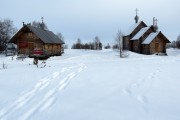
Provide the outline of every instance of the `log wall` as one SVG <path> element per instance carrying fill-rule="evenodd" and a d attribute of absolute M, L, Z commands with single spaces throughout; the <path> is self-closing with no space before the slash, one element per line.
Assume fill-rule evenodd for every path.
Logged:
<path fill-rule="evenodd" d="M 46 55 L 47 54 L 49 56 L 57 55 L 61 55 L 61 45 L 59 44 L 46 44 L 41 41 L 35 34 L 31 33 L 24 33 L 20 36 L 19 37 L 17 41 L 18 50 L 18 54 L 22 54 L 31 55 L 34 49 L 39 49 L 44 51 Z"/>
<path fill-rule="evenodd" d="M 166 53 L 166 43 L 163 39 L 163 38 L 159 36 L 160 37 L 157 37 L 151 42 L 150 47 L 150 54 L 159 53 Z"/>

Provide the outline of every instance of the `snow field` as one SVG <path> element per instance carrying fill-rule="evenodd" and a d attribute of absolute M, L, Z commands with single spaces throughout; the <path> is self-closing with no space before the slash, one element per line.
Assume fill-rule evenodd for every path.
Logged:
<path fill-rule="evenodd" d="M 179 86 L 180 82 L 179 80 L 180 76 L 179 72 L 180 60 L 180 51 L 170 49 L 168 52 L 168 56 L 142 55 L 132 53 L 131 52 L 129 58 L 120 59 L 117 52 L 110 50 L 96 51 L 74 50 L 66 50 L 63 56 L 50 58 L 46 62 L 46 66 L 43 68 L 32 65 L 32 59 L 27 58 L 23 61 L 16 60 L 12 61 L 10 57 L 5 57 L 1 56 L 0 62 L 4 61 L 7 65 L 7 69 L 4 70 L 0 69 L 0 76 L 4 75 L 0 81 L 0 120 L 9 120 L 13 119 L 22 120 L 71 120 L 73 119 L 78 120 L 111 120 L 109 119 L 118 120 L 130 120 L 134 119 L 143 120 L 145 119 L 150 120 L 167 120 L 171 119 L 175 120 L 179 120 L 180 104 Z"/>

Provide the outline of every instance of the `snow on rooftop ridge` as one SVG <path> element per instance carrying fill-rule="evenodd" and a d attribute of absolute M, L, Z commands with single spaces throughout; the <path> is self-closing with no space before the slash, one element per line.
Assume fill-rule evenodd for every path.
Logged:
<path fill-rule="evenodd" d="M 143 37 L 143 34 L 151 27 L 145 27 L 141 29 L 131 40 L 136 40 L 140 38 L 142 35 Z"/>
<path fill-rule="evenodd" d="M 160 31 L 158 32 L 152 33 L 141 43 L 144 44 L 150 44 L 155 37 L 160 33 Z"/>
<path fill-rule="evenodd" d="M 125 33 L 124 35 L 126 36 L 131 34 L 136 27 L 139 26 L 140 22 L 141 23 L 141 21 L 137 23 L 132 25 Z"/>

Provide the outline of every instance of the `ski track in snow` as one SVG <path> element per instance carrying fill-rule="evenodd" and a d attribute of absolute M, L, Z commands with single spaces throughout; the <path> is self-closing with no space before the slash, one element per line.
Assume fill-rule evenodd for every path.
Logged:
<path fill-rule="evenodd" d="M 62 70 L 60 71 L 55 72 L 49 76 L 46 77 L 38 81 L 36 85 L 30 90 L 19 96 L 10 106 L 6 106 L 2 109 L 0 111 L 0 120 L 7 120 L 11 118 L 11 115 L 16 115 L 17 110 L 22 112 L 21 115 L 17 116 L 18 120 L 28 120 L 32 118 L 34 114 L 37 114 L 38 112 L 42 112 L 51 108 L 51 107 L 55 102 L 58 96 L 57 96 L 59 92 L 66 88 L 72 79 L 75 77 L 86 68 L 85 64 L 79 64 L 75 66 L 71 66 L 66 68 L 62 68 Z M 64 73 L 68 74 L 63 78 L 60 78 L 62 73 L 66 74 Z M 29 104 L 32 104 L 33 101 L 33 107 Z M 31 106 L 33 108 L 28 108 Z"/>
<path fill-rule="evenodd" d="M 148 99 L 146 96 L 147 92 L 150 91 L 154 79 L 157 78 L 158 74 L 162 71 L 161 66 L 167 62 L 169 61 L 167 61 L 163 59 L 164 60 L 159 61 L 156 65 L 157 66 L 153 72 L 152 72 L 144 78 L 140 78 L 138 81 L 138 82 L 130 84 L 130 85 L 123 89 L 122 90 L 123 93 L 127 95 L 132 97 L 133 99 L 134 100 L 138 102 L 139 104 L 140 102 L 140 106 L 144 112 L 148 114 L 149 112 L 150 114 L 150 109 L 148 107 L 149 100 Z"/>

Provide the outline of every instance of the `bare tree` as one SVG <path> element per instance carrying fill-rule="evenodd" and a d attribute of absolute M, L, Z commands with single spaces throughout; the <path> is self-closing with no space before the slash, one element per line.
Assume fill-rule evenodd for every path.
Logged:
<path fill-rule="evenodd" d="M 97 50 L 102 50 L 102 42 L 101 44 L 100 39 L 97 35 L 94 39 L 94 49 Z"/>
<path fill-rule="evenodd" d="M 108 49 L 112 48 L 111 47 L 109 43 L 103 48 Z"/>
<path fill-rule="evenodd" d="M 62 34 L 60 33 L 58 33 L 56 34 L 59 39 L 64 42 L 64 38 Z"/>
<path fill-rule="evenodd" d="M 180 34 L 177 38 L 176 43 L 176 47 L 180 49 Z"/>
<path fill-rule="evenodd" d="M 176 41 L 172 41 L 171 44 L 172 48 L 174 48 L 175 50 L 176 46 Z"/>
<path fill-rule="evenodd" d="M 48 30 L 47 24 L 46 23 L 42 21 L 42 22 L 33 21 L 31 24 L 31 26 L 36 27 L 41 29 Z"/>
<path fill-rule="evenodd" d="M 10 19 L 3 19 L 5 20 L 0 20 L 0 48 L 1 52 L 5 50 L 6 48 L 6 46 L 8 42 L 14 33 L 17 32 L 17 28 L 15 28 L 12 20 Z"/>
<path fill-rule="evenodd" d="M 72 49 L 83 49 L 83 45 L 80 38 L 78 38 L 76 44 L 75 42 L 72 46 Z"/>
<path fill-rule="evenodd" d="M 31 26 L 35 27 L 40 28 L 40 22 L 34 21 L 31 23 Z"/>
<path fill-rule="evenodd" d="M 95 49 L 98 50 L 99 48 L 99 44 L 100 40 L 98 36 L 97 35 L 94 39 L 94 41 Z"/>
<path fill-rule="evenodd" d="M 63 42 L 65 43 L 64 39 L 64 35 L 63 37 L 62 33 L 59 32 L 56 34 L 59 39 Z M 68 45 L 66 44 L 63 45 L 64 49 L 68 49 Z"/>
<path fill-rule="evenodd" d="M 82 49 L 82 43 L 80 38 L 78 38 L 77 41 L 76 45 L 76 49 Z"/>
<path fill-rule="evenodd" d="M 116 35 L 115 40 L 118 46 L 120 54 L 120 58 L 121 58 L 124 56 L 122 55 L 123 51 L 123 34 L 121 30 L 118 30 L 118 31 Z"/>

